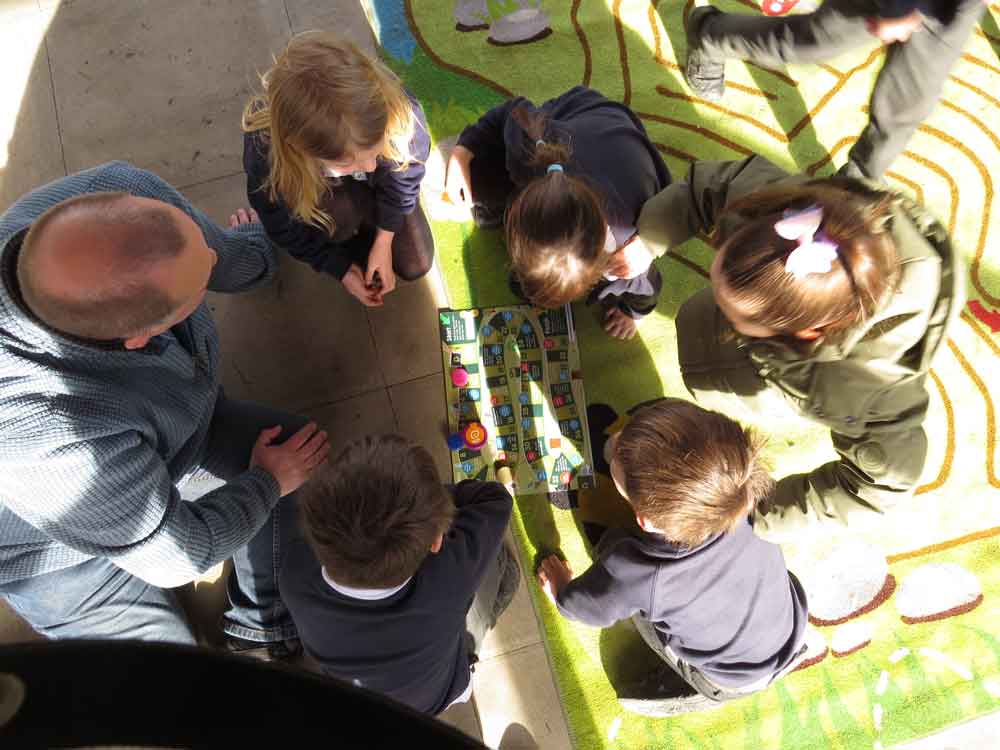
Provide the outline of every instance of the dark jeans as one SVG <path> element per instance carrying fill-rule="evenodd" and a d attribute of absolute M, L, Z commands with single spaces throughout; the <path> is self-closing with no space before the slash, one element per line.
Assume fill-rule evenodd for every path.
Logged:
<path fill-rule="evenodd" d="M 875 83 L 870 102 L 870 119 L 848 156 L 848 166 L 871 178 L 880 178 L 903 149 L 918 126 L 934 109 L 951 68 L 960 56 L 974 27 L 986 9 L 981 0 L 959 0 L 954 18 L 925 17 L 922 27 L 906 41 L 888 45 L 885 62 Z M 851 48 L 879 43 L 866 29 L 865 18 L 874 14 L 871 4 L 854 0 L 827 0 L 815 11 L 808 14 L 774 17 L 727 13 L 707 14 L 695 35 L 697 47 L 710 58 L 751 60 L 766 65 L 824 62 Z"/>
<path fill-rule="evenodd" d="M 508 607 L 520 583 L 520 568 L 514 553 L 504 541 L 494 563 L 488 570 L 480 584 L 466 617 L 466 625 L 470 654 L 478 654 L 487 633 L 495 627 L 498 618 Z"/>
<path fill-rule="evenodd" d="M 95 558 L 71 567 L 2 586 L 0 594 L 38 633 L 50 638 L 119 638 L 194 643 L 194 637 L 173 590 L 161 589 L 133 576 L 104 558 Z M 296 499 L 294 492 L 280 500 L 259 532 L 233 556 L 233 572 L 227 582 L 230 605 L 223 619 L 223 630 L 228 634 L 260 642 L 280 641 L 296 636 L 296 630 L 276 588 L 282 547 L 297 538 Z M 308 420 L 247 402 L 229 400 L 220 392 L 199 472 L 183 488 L 185 496 L 204 479 L 228 480 L 247 470 L 252 447 L 261 429 L 281 424 L 285 429 L 280 439 L 288 437 Z M 207 491 L 213 487 L 205 483 L 202 488 Z"/>
<path fill-rule="evenodd" d="M 369 251 L 375 236 L 375 195 L 370 183 L 344 176 L 338 185 L 333 185 L 323 204 L 324 210 L 328 212 L 335 222 L 336 230 L 332 238 L 334 242 L 340 244 L 353 262 L 365 271 Z M 395 233 L 392 244 L 393 270 L 398 277 L 409 281 L 415 280 L 426 274 L 432 266 L 434 254 L 434 241 L 428 222 L 418 202 L 414 211 L 405 216 L 403 226 Z"/>
<path fill-rule="evenodd" d="M 638 319 L 650 313 L 655 308 L 662 285 L 662 278 L 657 268 L 652 263 L 646 272 L 632 279 L 601 280 L 587 297 L 587 305 L 598 301 L 606 308 L 617 308 L 630 317 Z M 476 155 L 470 163 L 471 188 L 475 206 L 488 216 L 502 217 L 516 194 L 516 187 L 510 179 L 503 160 L 494 156 Z M 509 280 L 510 289 L 521 299 L 527 300 L 515 275 L 511 273 Z"/>

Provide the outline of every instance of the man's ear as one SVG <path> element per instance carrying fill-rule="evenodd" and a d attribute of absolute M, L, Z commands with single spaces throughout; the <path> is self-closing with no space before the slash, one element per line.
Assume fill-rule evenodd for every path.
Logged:
<path fill-rule="evenodd" d="M 643 531 L 656 534 L 663 534 L 663 531 L 654 524 L 651 520 L 644 516 L 637 513 L 636 518 L 638 524 Z"/>
<path fill-rule="evenodd" d="M 443 543 L 443 534 L 439 534 L 430 547 L 430 552 L 433 554 L 437 554 L 441 550 Z"/>

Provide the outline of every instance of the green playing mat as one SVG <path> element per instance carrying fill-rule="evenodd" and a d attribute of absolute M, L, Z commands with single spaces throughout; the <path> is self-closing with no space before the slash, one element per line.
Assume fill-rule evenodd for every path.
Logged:
<path fill-rule="evenodd" d="M 933 364 L 928 429 L 932 444 L 923 485 L 902 511 L 842 534 L 818 533 L 784 549 L 791 566 L 807 584 L 811 601 L 846 599 L 851 591 L 873 606 L 844 624 L 819 624 L 815 630 L 829 649 L 825 659 L 761 693 L 710 714 L 651 720 L 622 710 L 615 692 L 649 662 L 650 654 L 624 623 L 602 631 L 567 622 L 531 587 L 576 748 L 669 748 L 681 750 L 753 750 L 766 747 L 857 750 L 891 746 L 1000 707 L 1000 477 L 997 470 L 995 402 L 1000 395 L 1000 272 L 995 252 L 1000 224 L 992 177 L 1000 174 L 999 101 L 1000 53 L 999 6 L 993 4 L 953 72 L 937 111 L 920 129 L 888 175 L 888 181 L 934 209 L 968 259 L 970 302 Z M 368 11 L 386 59 L 423 103 L 435 143 L 447 142 L 489 108 L 515 93 L 539 102 L 582 83 L 636 110 L 677 179 L 692 159 L 735 159 L 758 152 L 788 170 L 828 175 L 840 164 L 866 120 L 866 102 L 883 56 L 875 44 L 820 65 L 771 70 L 738 62 L 727 64 L 728 92 L 719 106 L 691 98 L 676 63 L 685 56 L 684 20 L 693 3 L 676 0 L 541 0 L 541 17 L 533 3 L 508 0 L 367 0 Z M 682 301 L 705 285 L 709 249 L 695 239 L 658 262 L 666 283 L 657 311 L 640 323 L 640 337 L 626 345 L 606 338 L 591 310 L 575 306 L 587 395 L 609 428 L 635 405 L 665 394 L 686 395 L 676 368 L 674 317 Z M 514 303 L 506 284 L 506 259 L 498 232 L 477 232 L 471 224 L 447 221 L 447 211 L 434 199 L 442 169 L 440 157 L 431 154 L 425 196 L 453 308 Z M 576 511 L 558 510 L 539 497 L 519 499 L 514 524 L 526 563 L 540 552 L 559 547 L 578 572 L 589 564 L 580 521 L 605 521 L 622 513 L 605 477 L 598 476 L 598 490 L 582 498 Z M 833 455 L 826 431 L 799 424 L 763 424 L 775 476 L 813 468 Z M 722 9 L 759 14 L 754 2 L 721 1 Z M 861 545 L 831 567 L 829 560 L 845 544 Z M 526 44 L 497 45 L 521 37 L 537 37 Z M 462 20 L 480 30 L 458 31 L 455 20 Z"/>

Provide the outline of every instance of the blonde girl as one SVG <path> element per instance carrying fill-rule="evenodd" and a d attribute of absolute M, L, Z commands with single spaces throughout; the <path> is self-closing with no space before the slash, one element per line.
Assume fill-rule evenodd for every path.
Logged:
<path fill-rule="evenodd" d="M 430 143 L 422 108 L 387 67 L 352 44 L 328 33 L 309 32 L 295 36 L 262 78 L 264 92 L 251 98 L 243 115 L 244 155 L 248 197 L 273 242 L 316 270 L 332 274 L 364 305 L 379 305 L 396 284 L 396 275 L 410 281 L 428 272 L 433 259 L 433 239 L 417 198 Z"/>

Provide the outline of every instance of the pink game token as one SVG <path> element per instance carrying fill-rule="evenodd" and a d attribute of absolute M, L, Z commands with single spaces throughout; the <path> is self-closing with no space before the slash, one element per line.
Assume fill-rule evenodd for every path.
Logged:
<path fill-rule="evenodd" d="M 469 375 L 467 371 L 464 367 L 456 367 L 451 369 L 451 380 L 454 386 L 459 387 L 463 387 L 467 385 L 469 381 Z"/>

